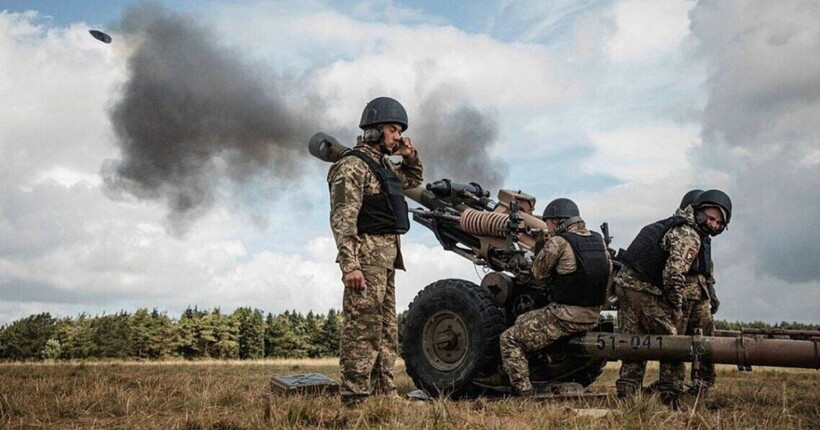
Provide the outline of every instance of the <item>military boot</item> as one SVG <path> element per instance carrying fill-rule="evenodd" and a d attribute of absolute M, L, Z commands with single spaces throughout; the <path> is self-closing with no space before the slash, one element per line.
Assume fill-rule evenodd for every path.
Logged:
<path fill-rule="evenodd" d="M 703 396 L 707 394 L 711 387 L 711 385 L 703 381 L 693 381 L 693 383 L 686 392 L 686 394 L 694 396 Z"/>
<path fill-rule="evenodd" d="M 616 383 L 616 387 L 617 397 L 622 400 L 626 400 L 632 398 L 640 392 L 640 386 L 632 381 L 622 380 L 618 380 Z"/>
<path fill-rule="evenodd" d="M 510 383 L 509 378 L 506 373 L 501 370 L 490 376 L 472 379 L 473 384 L 480 387 L 485 388 L 504 393 L 514 393 Z"/>
<path fill-rule="evenodd" d="M 660 398 L 661 402 L 673 410 L 676 411 L 680 410 L 681 406 L 681 393 L 674 391 L 670 391 L 666 390 L 660 392 Z"/>

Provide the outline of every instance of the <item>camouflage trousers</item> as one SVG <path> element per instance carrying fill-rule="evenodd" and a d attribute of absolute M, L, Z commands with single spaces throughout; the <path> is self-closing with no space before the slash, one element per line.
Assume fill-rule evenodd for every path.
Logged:
<path fill-rule="evenodd" d="M 587 331 L 598 323 L 578 323 L 560 319 L 549 309 L 545 307 L 527 312 L 518 317 L 514 325 L 502 333 L 500 337 L 500 345 L 503 368 L 508 375 L 513 388 L 519 392 L 532 390 L 529 374 L 529 368 L 527 354 L 547 347 L 560 338 L 575 333 Z"/>
<path fill-rule="evenodd" d="M 398 340 L 397 317 L 395 307 L 395 269 L 370 266 L 361 266 L 367 286 L 365 290 L 357 291 L 345 288 L 343 299 L 343 324 L 341 334 L 340 366 L 341 370 L 341 393 L 344 401 L 354 400 L 373 394 L 393 395 L 397 392 L 394 383 L 393 369 L 397 354 Z"/>
<path fill-rule="evenodd" d="M 715 328 L 713 316 L 711 312 L 711 303 L 708 298 L 702 300 L 690 301 L 684 312 L 684 321 L 686 321 L 685 334 L 690 335 L 694 335 L 696 329 L 701 329 L 704 336 L 710 336 L 714 335 Z M 714 364 L 709 360 L 701 360 L 699 372 L 693 367 L 690 375 L 693 386 L 703 386 L 710 387 L 714 385 L 716 376 Z"/>
<path fill-rule="evenodd" d="M 663 297 L 654 295 L 643 291 L 638 291 L 618 284 L 615 289 L 619 300 L 618 323 L 622 333 L 643 334 L 674 335 L 678 334 L 680 322 L 675 320 L 672 308 Z M 646 361 L 633 361 L 623 360 L 616 385 L 619 396 L 630 396 L 640 391 L 643 382 L 646 365 Z M 683 381 L 685 373 L 685 368 L 683 362 L 660 362 L 659 390 L 663 393 L 678 394 L 683 391 Z"/>

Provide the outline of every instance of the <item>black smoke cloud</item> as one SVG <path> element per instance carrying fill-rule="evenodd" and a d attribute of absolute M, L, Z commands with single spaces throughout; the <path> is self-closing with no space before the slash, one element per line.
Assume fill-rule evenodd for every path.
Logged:
<path fill-rule="evenodd" d="M 314 93 L 308 78 L 288 78 L 265 73 L 266 67 L 252 64 L 237 50 L 220 44 L 220 35 L 201 21 L 151 4 L 129 8 L 123 17 L 120 30 L 133 49 L 128 60 L 128 77 L 109 114 L 121 152 L 121 160 L 109 160 L 102 168 L 107 192 L 113 199 L 131 195 L 141 199 L 164 201 L 168 210 L 167 222 L 172 234 L 181 235 L 220 199 L 242 200 L 228 187 L 219 187 L 224 178 L 236 185 L 253 187 L 260 179 L 279 183 L 298 179 L 305 163 L 317 163 L 307 157 L 306 141 L 316 131 L 334 129 L 334 124 L 323 124 L 325 100 Z M 428 92 L 419 108 L 419 118 L 411 118 L 412 136 L 417 137 L 427 171 L 426 180 L 445 176 L 462 181 L 477 181 L 487 186 L 498 186 L 506 174 L 506 166 L 488 156 L 497 136 L 497 121 L 490 115 L 481 112 L 462 99 L 456 101 L 445 91 Z M 351 121 L 357 121 L 361 112 L 351 112 Z M 305 76 L 322 72 L 318 68 Z"/>
<path fill-rule="evenodd" d="M 137 44 L 128 61 L 128 79 L 110 115 L 122 153 L 122 161 L 106 164 L 103 172 L 109 190 L 114 194 L 124 191 L 143 199 L 164 199 L 168 204 L 170 225 L 176 233 L 183 233 L 195 218 L 208 210 L 215 201 L 214 188 L 222 173 L 234 180 L 242 181 L 262 172 L 273 172 L 276 179 L 292 178 L 298 172 L 305 142 L 313 129 L 287 99 L 285 79 L 264 76 L 235 50 L 220 46 L 216 32 L 193 18 L 170 12 L 155 5 L 142 5 L 128 10 L 122 20 L 121 29 L 128 39 L 135 40 Z"/>
<path fill-rule="evenodd" d="M 503 184 L 508 172 L 508 167 L 503 160 L 491 156 L 490 152 L 498 137 L 498 121 L 491 113 L 483 112 L 468 102 L 459 99 L 449 91 L 441 89 L 430 92 L 421 102 L 419 108 L 422 115 L 417 124 L 411 124 L 410 134 L 418 139 L 418 144 L 423 158 L 425 169 L 425 181 L 430 182 L 443 178 L 463 183 L 475 182 L 494 191 Z"/>
<path fill-rule="evenodd" d="M 755 270 L 791 283 L 808 283 L 820 281 L 820 186 L 820 73 L 820 4 L 800 1 L 700 2 L 691 14 L 693 34 L 699 39 L 701 51 L 709 61 L 708 98 L 704 113 L 703 144 L 697 155 L 703 164 L 717 171 L 727 173 L 735 180 L 731 190 L 736 214 L 726 235 L 729 240 L 733 233 L 751 237 L 751 247 L 735 258 L 746 260 L 752 257 Z"/>

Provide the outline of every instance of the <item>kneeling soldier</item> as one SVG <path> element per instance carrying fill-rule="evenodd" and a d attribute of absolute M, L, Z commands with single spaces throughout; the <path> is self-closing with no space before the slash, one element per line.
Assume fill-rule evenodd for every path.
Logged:
<path fill-rule="evenodd" d="M 607 249 L 601 235 L 587 229 L 576 204 L 568 199 L 560 198 L 548 203 L 543 216 L 551 236 L 537 253 L 532 266 L 533 275 L 538 279 L 546 279 L 551 291 L 551 302 L 548 306 L 525 313 L 518 318 L 513 326 L 501 334 L 500 341 L 503 372 L 489 377 L 476 379 L 474 383 L 482 387 L 497 388 L 512 385 L 515 393 L 522 396 L 531 395 L 533 391 L 526 354 L 546 348 L 561 337 L 587 331 L 598 323 L 601 307 L 604 303 L 611 266 Z"/>

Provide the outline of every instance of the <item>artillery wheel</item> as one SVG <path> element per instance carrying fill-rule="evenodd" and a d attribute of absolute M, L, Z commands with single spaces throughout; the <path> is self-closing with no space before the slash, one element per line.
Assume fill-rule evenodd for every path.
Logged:
<path fill-rule="evenodd" d="M 402 349 L 407 372 L 417 386 L 432 394 L 442 394 L 457 397 L 469 393 L 473 388 L 471 382 L 479 373 L 494 372 L 500 362 L 498 338 L 505 328 L 502 312 L 496 305 L 492 296 L 472 282 L 458 279 L 445 279 L 430 284 L 419 293 L 410 305 L 405 321 Z"/>

